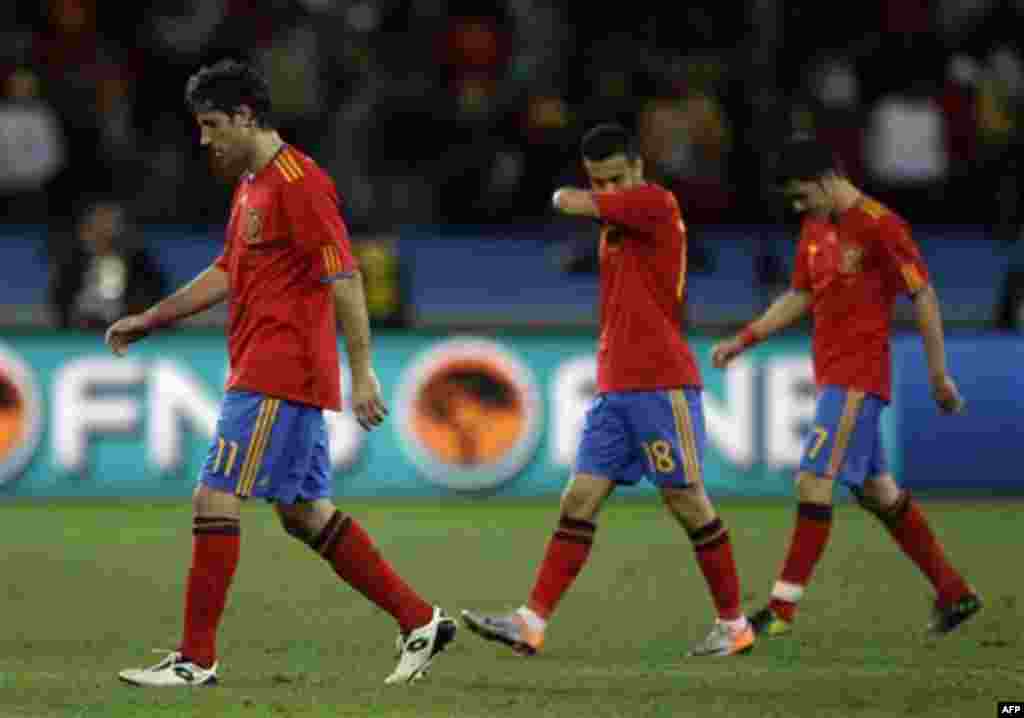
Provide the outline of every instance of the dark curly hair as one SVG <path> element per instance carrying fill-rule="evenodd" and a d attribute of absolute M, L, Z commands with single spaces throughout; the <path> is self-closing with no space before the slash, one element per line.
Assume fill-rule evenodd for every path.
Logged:
<path fill-rule="evenodd" d="M 627 129 L 620 124 L 612 123 L 604 123 L 591 128 L 583 137 L 580 148 L 582 157 L 586 160 L 593 162 L 602 161 L 618 154 L 623 154 L 631 161 L 637 159 L 639 155 L 634 139 Z"/>
<path fill-rule="evenodd" d="M 245 105 L 251 109 L 254 121 L 260 126 L 269 127 L 271 120 L 271 104 L 269 86 L 261 74 L 251 65 L 231 59 L 225 59 L 211 66 L 202 68 L 188 79 L 185 92 L 185 101 L 192 113 L 221 111 L 229 115 L 235 114 L 240 106 Z"/>

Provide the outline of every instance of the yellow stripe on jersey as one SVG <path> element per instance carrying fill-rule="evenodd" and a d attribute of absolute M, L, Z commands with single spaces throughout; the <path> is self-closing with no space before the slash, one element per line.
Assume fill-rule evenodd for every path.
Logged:
<path fill-rule="evenodd" d="M 327 276 L 334 276 L 340 274 L 344 271 L 344 265 L 340 251 L 337 246 L 331 245 L 327 245 L 323 248 L 324 252 L 325 266 Z"/>
<path fill-rule="evenodd" d="M 287 182 L 291 183 L 298 179 L 298 177 L 291 168 L 286 165 L 280 155 L 274 162 L 275 165 L 284 177 Z"/>
<path fill-rule="evenodd" d="M 301 178 L 304 173 L 300 163 L 293 155 L 290 151 L 286 149 L 281 153 L 280 158 L 281 162 L 287 166 L 297 178 Z"/>
<path fill-rule="evenodd" d="M 865 396 L 864 392 L 851 390 L 847 394 L 846 400 L 830 457 L 827 472 L 827 478 L 835 479 L 843 465 L 849 442 L 856 425 L 857 419 L 864 401 Z"/>
<path fill-rule="evenodd" d="M 687 247 L 685 226 L 680 220 L 679 225 L 679 229 L 682 235 L 681 240 L 681 260 L 676 290 L 676 295 L 677 301 L 682 301 L 686 283 L 687 259 Z"/>
<path fill-rule="evenodd" d="M 329 277 L 341 273 L 342 269 L 342 265 L 339 252 L 336 247 L 330 245 L 326 245 L 322 247 L 325 275 Z"/>
<path fill-rule="evenodd" d="M 261 403 L 260 411 L 253 434 L 249 443 L 244 463 L 236 490 L 236 494 L 242 497 L 250 495 L 256 479 L 268 441 L 272 432 L 273 425 L 280 402 L 278 399 L 264 399 Z"/>
<path fill-rule="evenodd" d="M 901 273 L 908 290 L 911 293 L 916 293 L 926 285 L 923 277 L 916 267 L 910 264 L 905 264 L 901 266 Z"/>
<path fill-rule="evenodd" d="M 870 198 L 866 198 L 860 203 L 860 208 L 867 214 L 874 219 L 878 219 L 889 211 L 882 204 L 875 200 Z"/>
<path fill-rule="evenodd" d="M 669 396 L 674 418 L 675 426 L 680 445 L 683 451 L 683 459 L 687 482 L 693 484 L 700 483 L 702 479 L 696 439 L 689 407 L 684 394 L 682 390 L 676 389 L 669 392 Z"/>
<path fill-rule="evenodd" d="M 681 258 L 681 262 L 676 290 L 676 295 L 677 301 L 682 301 L 686 282 L 687 259 L 686 244 L 685 242 L 682 243 Z"/>

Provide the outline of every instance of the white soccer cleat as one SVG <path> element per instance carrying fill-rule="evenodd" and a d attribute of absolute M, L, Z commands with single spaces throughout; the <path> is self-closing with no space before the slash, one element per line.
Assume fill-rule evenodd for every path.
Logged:
<path fill-rule="evenodd" d="M 218 667 L 216 663 L 210 668 L 204 668 L 189 661 L 184 660 L 180 652 L 175 651 L 170 653 L 159 663 L 149 668 L 125 669 L 118 674 L 120 680 L 133 685 L 148 687 L 168 687 L 214 685 L 217 683 L 216 671 Z"/>
<path fill-rule="evenodd" d="M 385 684 L 410 683 L 424 676 L 434 657 L 446 648 L 454 639 L 457 628 L 455 621 L 446 615 L 441 608 L 435 606 L 432 620 L 424 625 L 410 631 L 406 636 L 399 635 L 399 663 L 393 673 L 385 680 Z"/>

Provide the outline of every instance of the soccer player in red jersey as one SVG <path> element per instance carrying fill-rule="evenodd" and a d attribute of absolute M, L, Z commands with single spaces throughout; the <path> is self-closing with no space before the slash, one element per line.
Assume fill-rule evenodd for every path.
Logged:
<path fill-rule="evenodd" d="M 353 256 L 333 181 L 311 158 L 285 143 L 269 123 L 269 89 L 261 76 L 245 64 L 225 60 L 192 76 L 185 93 L 216 171 L 236 181 L 223 254 L 190 283 L 142 314 L 125 317 L 108 328 L 107 343 L 121 356 L 129 344 L 226 299 L 229 303 L 228 343 L 230 372 L 216 434 L 194 495 L 193 551 L 185 597 L 184 636 L 178 649 L 152 668 L 122 670 L 120 679 L 142 686 L 189 686 L 217 682 L 216 633 L 239 557 L 240 511 L 244 499 L 258 496 L 273 503 L 285 532 L 307 544 L 330 564 L 339 577 L 394 617 L 400 626 L 400 661 L 387 683 L 415 681 L 455 635 L 455 622 L 416 593 L 383 558 L 357 520 L 333 505 L 324 409 L 341 410 L 341 388 L 336 323 L 342 324 L 351 372 L 353 412 L 365 430 L 380 424 L 387 412 L 371 360 L 371 339 L 361 276 Z"/>
<path fill-rule="evenodd" d="M 689 654 L 722 656 L 745 652 L 753 646 L 754 633 L 739 604 L 741 595 L 729 534 L 704 490 L 701 472 L 706 437 L 701 396 L 701 379 L 695 358 L 682 333 L 681 318 L 686 292 L 686 232 L 675 197 L 667 190 L 644 180 L 642 162 L 627 131 L 618 125 L 599 125 L 585 135 L 580 149 L 592 189 L 561 188 L 554 195 L 555 208 L 566 214 L 600 221 L 600 336 L 598 346 L 598 394 L 587 413 L 571 482 L 562 496 L 558 526 L 549 542 L 527 602 L 512 614 L 489 616 L 465 610 L 462 617 L 471 630 L 487 639 L 503 643 L 526 655 L 540 650 L 549 618 L 585 564 L 590 552 L 600 508 L 618 485 L 634 484 L 645 477 L 658 487 L 667 509 L 689 534 L 718 615 L 709 636 Z"/>
<path fill-rule="evenodd" d="M 890 401 L 890 321 L 894 302 L 901 293 L 912 297 L 927 357 L 933 397 L 942 413 L 959 413 L 964 402 L 947 371 L 940 309 L 926 267 L 904 219 L 858 190 L 841 172 L 830 151 L 814 139 L 800 138 L 787 142 L 780 158 L 781 186 L 796 210 L 805 213 L 791 286 L 766 312 L 737 335 L 713 348 L 713 364 L 720 368 L 749 347 L 812 312 L 814 323 L 812 352 L 818 395 L 815 423 L 807 441 L 797 477 L 798 507 L 796 525 L 781 573 L 772 590 L 769 605 L 750 618 L 758 634 L 777 635 L 789 632 L 800 600 L 826 544 L 831 530 L 833 485 L 836 480 L 849 487 L 863 507 L 878 517 L 895 541 L 928 578 L 936 592 L 932 633 L 947 633 L 981 609 L 981 599 L 950 564 L 921 509 L 907 490 L 901 489 L 886 466 L 879 425 L 881 411 Z"/>

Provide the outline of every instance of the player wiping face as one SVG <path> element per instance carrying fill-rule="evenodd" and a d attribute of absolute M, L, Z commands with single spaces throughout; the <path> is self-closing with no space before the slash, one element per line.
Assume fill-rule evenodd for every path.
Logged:
<path fill-rule="evenodd" d="M 644 182 L 642 160 L 638 158 L 631 160 L 624 154 L 617 154 L 602 160 L 596 161 L 584 160 L 584 164 L 593 192 L 610 192 L 620 190 L 639 185 Z"/>
<path fill-rule="evenodd" d="M 603 226 L 597 236 L 599 261 L 599 335 L 597 351 L 597 396 L 587 411 L 577 450 L 572 479 L 562 497 L 558 527 L 549 542 L 528 601 L 512 614 L 492 615 L 464 610 L 466 626 L 483 638 L 510 646 L 519 653 L 534 654 L 541 648 L 548 619 L 581 570 L 590 553 L 599 509 L 618 485 L 629 486 L 646 479 L 658 486 L 665 504 L 690 537 L 715 605 L 717 618 L 709 636 L 689 653 L 694 656 L 726 656 L 745 652 L 753 646 L 754 634 L 740 607 L 741 594 L 728 531 L 704 491 L 701 476 L 706 433 L 702 406 L 700 369 L 680 327 L 679 314 L 686 287 L 686 228 L 675 196 L 665 188 L 644 180 L 642 163 L 627 130 L 613 123 L 593 127 L 581 141 L 581 153 L 590 188 L 562 187 L 554 192 L 553 207 L 562 214 L 594 220 Z"/>

